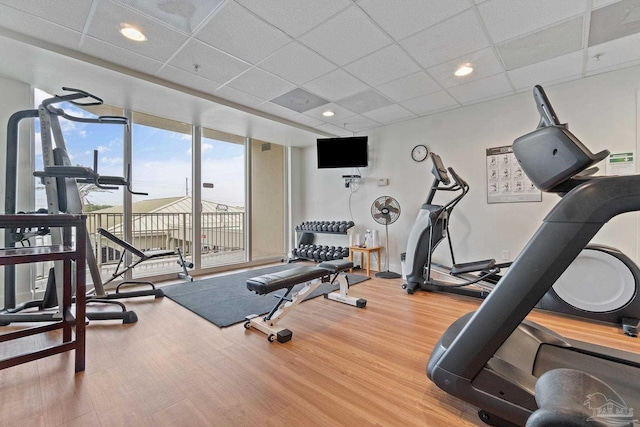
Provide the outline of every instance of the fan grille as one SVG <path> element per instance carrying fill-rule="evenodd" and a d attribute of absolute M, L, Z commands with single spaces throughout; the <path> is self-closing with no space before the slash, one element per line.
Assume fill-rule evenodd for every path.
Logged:
<path fill-rule="evenodd" d="M 394 223 L 400 217 L 400 205 L 395 198 L 388 196 L 381 196 L 374 201 L 371 207 L 371 214 L 374 220 L 380 224 L 387 225 Z"/>

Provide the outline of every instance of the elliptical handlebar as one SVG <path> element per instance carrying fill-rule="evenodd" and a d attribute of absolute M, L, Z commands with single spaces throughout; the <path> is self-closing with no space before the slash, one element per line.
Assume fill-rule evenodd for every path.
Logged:
<path fill-rule="evenodd" d="M 465 194 L 469 191 L 469 186 L 467 182 L 459 176 L 452 167 L 448 167 L 449 172 L 453 178 L 456 184 L 462 188 Z"/>
<path fill-rule="evenodd" d="M 463 191 L 459 195 L 450 201 L 445 207 L 447 209 L 451 209 L 468 193 L 470 188 L 467 182 L 461 177 L 455 171 L 452 167 L 448 167 L 448 170 L 451 175 L 452 176 L 456 186 L 458 187 Z"/>
<path fill-rule="evenodd" d="M 434 165 L 432 171 L 435 178 L 428 197 L 425 203 L 431 205 L 437 191 L 458 191 L 461 192 L 444 205 L 442 209 L 450 210 L 468 193 L 469 189 L 468 183 L 450 167 L 446 168 L 438 154 L 431 152 L 431 158 Z M 453 183 L 449 176 L 450 174 L 453 179 Z M 446 185 L 442 186 L 441 187 L 441 183 Z"/>

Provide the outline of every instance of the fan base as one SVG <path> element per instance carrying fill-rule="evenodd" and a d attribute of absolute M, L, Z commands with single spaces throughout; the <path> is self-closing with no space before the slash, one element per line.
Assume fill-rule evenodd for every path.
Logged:
<path fill-rule="evenodd" d="M 379 272 L 374 275 L 377 277 L 388 279 L 392 279 L 401 278 L 401 275 L 397 273 L 390 271 L 382 271 L 384 272 Z"/>

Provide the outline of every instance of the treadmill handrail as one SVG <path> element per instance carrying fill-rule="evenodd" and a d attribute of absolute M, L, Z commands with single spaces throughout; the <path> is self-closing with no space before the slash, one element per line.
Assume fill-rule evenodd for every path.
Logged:
<path fill-rule="evenodd" d="M 437 362 L 439 368 L 470 381 L 480 372 L 489 360 L 530 312 L 539 300 L 551 287 L 604 224 L 619 214 L 640 210 L 640 175 L 612 176 L 586 182 L 575 188 L 556 205 L 543 221 L 541 226 L 494 289 Z"/>

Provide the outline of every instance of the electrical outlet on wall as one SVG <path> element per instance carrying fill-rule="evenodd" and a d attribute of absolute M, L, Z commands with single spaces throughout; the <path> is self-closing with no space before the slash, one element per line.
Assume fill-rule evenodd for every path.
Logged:
<path fill-rule="evenodd" d="M 377 185 L 380 186 L 387 186 L 389 184 L 389 180 L 386 178 L 379 178 L 377 181 Z"/>

